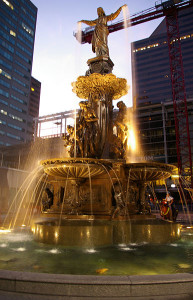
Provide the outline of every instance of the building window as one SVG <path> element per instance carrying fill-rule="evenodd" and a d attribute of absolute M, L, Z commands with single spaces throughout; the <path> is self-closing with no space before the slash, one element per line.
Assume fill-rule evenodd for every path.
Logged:
<path fill-rule="evenodd" d="M 3 23 L 1 23 L 0 26 L 8 32 L 10 33 L 10 28 L 6 25 Z M 3 32 L 2 30 L 1 32 Z M 5 19 L 5 21 L 6 21 L 6 20 Z"/>
<path fill-rule="evenodd" d="M 11 35 L 15 37 L 16 37 L 16 33 L 14 31 L 10 30 L 10 35 Z"/>
<path fill-rule="evenodd" d="M 24 87 L 29 88 L 29 86 L 21 81 L 14 77 L 13 76 L 14 81 L 15 81 Z"/>
<path fill-rule="evenodd" d="M 20 52 L 16 51 L 16 55 L 17 55 L 23 60 L 29 64 L 31 65 L 31 60 L 30 60 L 21 54 Z"/>
<path fill-rule="evenodd" d="M 0 119 L 0 125 L 6 125 L 6 122 Z"/>
<path fill-rule="evenodd" d="M 10 88 L 10 84 L 5 81 L 1 79 L 0 80 L 0 84 L 8 88 Z"/>
<path fill-rule="evenodd" d="M 3 60 L 0 59 L 0 64 L 4 67 L 5 67 L 10 70 L 12 69 L 12 66 Z"/>
<path fill-rule="evenodd" d="M 20 103 L 23 104 L 28 105 L 26 104 L 28 103 L 23 100 L 13 95 L 11 95 L 11 98 Z"/>
<path fill-rule="evenodd" d="M 25 70 L 26 71 L 30 73 L 30 69 L 25 66 L 21 63 L 19 61 L 15 60 L 15 63 Z"/>
<path fill-rule="evenodd" d="M 27 33 L 23 30 L 24 29 L 19 28 L 19 32 L 27 39 L 33 44 L 33 38 Z"/>
<path fill-rule="evenodd" d="M 20 137 L 12 134 L 11 133 L 7 133 L 7 136 L 11 138 L 19 140 L 23 140 L 24 139 Z"/>
<path fill-rule="evenodd" d="M 22 109 L 12 104 L 10 104 L 10 107 L 13 109 L 18 111 L 22 113 L 26 113 L 27 112 Z"/>
<path fill-rule="evenodd" d="M 30 10 L 30 11 L 35 17 L 36 13 L 36 9 L 35 11 L 33 7 L 32 9 L 32 7 L 28 5 L 27 9 Z M 26 1 L 25 0 L 21 0 L 21 2 L 25 5 L 26 5 Z"/>
<path fill-rule="evenodd" d="M 0 99 L 0 103 L 4 104 L 4 105 L 8 106 L 8 102 L 4 101 L 5 100 Z"/>
<path fill-rule="evenodd" d="M 12 89 L 25 96 L 28 97 L 28 94 L 14 86 L 12 86 Z"/>
<path fill-rule="evenodd" d="M 23 119 L 17 116 L 13 115 L 9 113 L 9 117 L 10 117 L 15 120 L 22 122 L 26 123 L 24 122 L 27 122 Z"/>
<path fill-rule="evenodd" d="M 5 132 L 1 130 L 0 131 L 0 135 L 5 135 Z"/>
<path fill-rule="evenodd" d="M 31 42 L 29 41 L 25 41 L 27 40 L 23 38 L 19 35 L 18 34 L 18 39 L 28 47 L 32 50 L 33 50 L 33 47 Z"/>
<path fill-rule="evenodd" d="M 4 41 L 0 39 L 0 45 L 1 45 L 8 50 L 13 53 L 14 53 L 14 48 L 12 47 Z"/>
<path fill-rule="evenodd" d="M 0 74 L 9 79 L 11 79 L 11 75 L 10 75 L 6 72 L 1 69 L 0 70 Z"/>
<path fill-rule="evenodd" d="M 1 114 L 7 115 L 7 112 L 2 109 L 0 111 Z"/>
<path fill-rule="evenodd" d="M 33 30 L 24 23 L 22 21 L 22 28 L 28 33 L 32 36 L 34 36 L 34 34 Z"/>
<path fill-rule="evenodd" d="M 16 69 L 14 69 L 15 74 L 16 73 L 27 80 L 31 80 L 30 79 L 29 77 L 18 70 Z"/>
<path fill-rule="evenodd" d="M 16 21 L 17 21 L 17 17 L 15 16 L 13 12 L 11 12 L 9 8 L 4 6 L 0 8 L 3 9 L 5 12 L 6 13 L 13 19 Z"/>
<path fill-rule="evenodd" d="M 2 95 L 8 98 L 9 98 L 9 93 L 4 91 L 5 90 L 0 89 L 0 95 Z"/>
<path fill-rule="evenodd" d="M 19 0 L 11 0 L 12 2 L 12 4 L 13 2 L 15 6 L 16 5 L 19 9 L 20 3 L 19 5 Z"/>
<path fill-rule="evenodd" d="M 32 56 L 32 52 L 28 51 L 26 48 L 21 45 L 22 44 L 17 43 L 17 47 L 27 54 L 27 55 Z"/>
<path fill-rule="evenodd" d="M 7 59 L 11 61 L 13 61 L 13 59 L 11 55 L 4 51 L 0 48 L 0 54 L 6 58 Z"/>
<path fill-rule="evenodd" d="M 21 127 L 14 125 L 10 123 L 8 123 L 8 126 L 14 129 L 21 131 L 23 131 L 23 129 Z"/>
<path fill-rule="evenodd" d="M 15 41 L 13 37 L 9 35 L 7 35 L 4 31 L 0 30 L 1 37 L 2 37 L 12 44 L 13 45 L 15 45 Z"/>
<path fill-rule="evenodd" d="M 27 13 L 27 16 L 31 18 L 33 22 L 34 21 L 35 23 L 35 17 L 31 15 L 33 14 L 36 15 L 36 12 L 34 10 L 33 11 L 29 5 L 28 8 L 30 11 L 30 13 L 27 11 L 28 10 L 23 7 L 21 7 L 21 8 L 26 15 Z"/>
<path fill-rule="evenodd" d="M 13 10 L 14 10 L 14 8 L 12 4 L 8 1 L 6 0 L 2 0 L 5 4 Z"/>
<path fill-rule="evenodd" d="M 33 22 L 29 19 L 30 18 L 25 15 L 23 13 L 21 16 L 26 23 L 34 29 L 35 27 L 35 22 Z"/>
<path fill-rule="evenodd" d="M 16 29 L 17 29 L 17 26 L 14 24 L 16 23 L 14 23 L 9 19 L 1 12 L 0 11 L 0 15 L 3 20 L 7 23 L 8 23 L 13 27 Z"/>

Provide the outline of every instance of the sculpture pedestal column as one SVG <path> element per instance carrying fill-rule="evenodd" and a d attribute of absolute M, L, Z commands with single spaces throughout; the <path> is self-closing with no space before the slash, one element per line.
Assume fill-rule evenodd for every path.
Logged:
<path fill-rule="evenodd" d="M 145 213 L 145 192 L 146 184 L 143 182 L 142 181 L 139 185 L 139 199 L 140 203 L 139 204 L 140 208 L 139 209 L 141 213 Z"/>
<path fill-rule="evenodd" d="M 94 73 L 98 73 L 102 75 L 103 75 L 107 74 L 112 73 L 113 68 L 114 64 L 109 57 L 105 56 L 97 56 L 97 57 L 89 59 L 87 62 L 88 66 L 89 66 L 89 70 L 87 70 L 85 75 L 87 76 Z"/>
<path fill-rule="evenodd" d="M 53 204 L 51 208 L 55 210 L 58 209 L 58 203 L 60 203 L 60 193 L 61 187 L 59 183 L 60 182 L 52 182 L 54 189 L 54 195 Z"/>

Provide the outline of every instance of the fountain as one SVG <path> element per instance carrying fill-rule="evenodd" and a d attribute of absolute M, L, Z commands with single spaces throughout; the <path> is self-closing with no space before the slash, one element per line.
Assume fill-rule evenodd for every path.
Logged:
<path fill-rule="evenodd" d="M 128 93 L 128 86 L 125 78 L 117 78 L 112 72 L 114 65 L 109 56 L 107 40 L 108 33 L 107 22 L 116 18 L 125 6 L 110 15 L 106 16 L 102 8 L 98 8 L 98 19 L 91 21 L 80 21 L 95 27 L 92 42 L 92 48 L 97 57 L 89 59 L 87 63 L 89 68 L 84 76 L 78 77 L 76 81 L 72 83 L 73 91 L 81 100 L 79 104 L 80 108 L 75 120 L 75 126 L 68 126 L 64 141 L 65 146 L 68 150 L 70 157 L 66 158 L 54 158 L 41 161 L 41 165 L 46 175 L 46 181 L 41 180 L 44 191 L 41 195 L 42 210 L 40 215 L 32 221 L 31 228 L 35 241 L 42 243 L 38 251 L 43 257 L 56 254 L 60 255 L 56 269 L 52 270 L 50 258 L 41 267 L 36 257 L 26 259 L 33 262 L 29 270 L 35 272 L 49 272 L 68 274 L 69 265 L 63 265 L 64 254 L 71 263 L 77 261 L 75 270 L 70 269 L 70 274 L 93 274 L 87 269 L 79 271 L 81 256 L 83 262 L 88 260 L 88 255 L 92 253 L 96 256 L 95 262 L 90 261 L 90 266 L 94 266 L 94 274 L 104 274 L 109 270 L 107 258 L 112 256 L 113 265 L 116 269 L 114 259 L 120 263 L 122 270 L 114 271 L 108 275 L 122 275 L 122 277 L 103 277 L 103 282 L 95 277 L 85 276 L 55 277 L 55 288 L 60 289 L 63 284 L 62 292 L 55 290 L 55 295 L 79 295 L 72 286 L 76 286 L 84 292 L 80 295 L 90 297 L 94 295 L 88 286 L 91 285 L 96 296 L 104 295 L 110 298 L 114 295 L 118 297 L 144 295 L 136 292 L 135 287 L 148 286 L 151 282 L 150 278 L 134 280 L 131 275 L 128 282 L 128 275 L 137 274 L 148 274 L 147 267 L 145 272 L 140 271 L 141 251 L 144 255 L 144 246 L 151 256 L 166 244 L 175 246 L 180 237 L 180 224 L 157 219 L 150 211 L 146 197 L 146 187 L 148 183 L 161 179 L 166 179 L 176 173 L 176 167 L 172 165 L 145 161 L 127 161 L 128 150 L 127 146 L 129 138 L 128 133 L 131 125 L 127 117 L 127 108 L 121 100 L 116 104 L 119 110 L 116 117 L 113 113 L 113 100 L 117 100 Z M 20 274 L 11 275 L 3 271 L 7 281 L 17 280 L 16 288 L 11 288 L 10 291 L 19 292 L 35 293 L 32 287 L 28 288 L 25 283 L 35 283 L 39 294 L 53 294 L 50 289 L 51 277 L 36 274 L 37 280 L 32 273 L 25 281 Z M 163 295 L 162 286 L 169 280 L 178 293 L 185 290 L 191 291 L 192 276 L 185 274 L 174 279 L 158 278 L 154 279 L 159 292 Z M 136 267 L 128 274 L 124 269 L 124 253 L 133 253 L 126 259 L 136 260 L 135 251 L 138 246 L 142 247 L 138 254 L 138 271 L 133 271 Z M 190 270 L 191 264 L 181 263 L 185 270 Z M 148 295 L 156 295 L 155 289 L 148 289 Z M 113 294 L 109 289 L 112 285 L 121 290 L 117 293 L 113 287 Z M 14 248 L 18 252 L 25 252 L 25 247 Z M 0 280 L 0 286 L 2 290 L 6 290 L 4 282 Z M 98 249 L 104 249 L 104 254 L 98 257 Z M 179 290 L 178 283 L 184 281 L 183 289 Z M 28 244 L 28 235 L 24 234 L 26 248 Z M 1 246 L 6 248 L 8 242 L 6 238 Z M 17 237 L 17 233 L 13 233 L 9 242 Z M 71 247 L 74 254 L 72 258 L 68 251 Z M 96 283 L 100 285 L 101 291 L 96 291 Z M 7 264 L 14 258 L 8 258 Z M 132 287 L 135 292 L 130 292 Z M 42 288 L 45 283 L 46 289 Z M 23 270 L 22 265 L 19 270 Z"/>
<path fill-rule="evenodd" d="M 43 235 L 43 241 L 61 243 L 65 245 L 80 245 L 84 246 L 92 243 L 95 246 L 111 245 L 116 243 L 133 242 L 139 241 L 145 226 L 149 226 L 149 232 L 157 223 L 156 235 L 149 233 L 146 237 L 147 241 L 155 242 L 168 241 L 168 236 L 165 231 L 169 231 L 172 239 L 179 236 L 179 224 L 170 224 L 156 220 L 149 212 L 145 197 L 145 187 L 150 182 L 170 177 L 174 173 L 175 166 L 152 162 L 138 162 L 132 163 L 126 161 L 127 151 L 127 146 L 129 138 L 128 133 L 131 126 L 127 116 L 127 108 L 123 101 L 116 103 L 119 110 L 115 118 L 113 118 L 113 100 L 118 100 L 129 91 L 126 79 L 116 77 L 112 72 L 114 65 L 109 56 L 107 41 L 108 32 L 106 26 L 107 21 L 115 19 L 123 8 L 123 6 L 113 14 L 106 16 L 102 8 L 98 9 L 99 18 L 94 21 L 81 20 L 88 25 L 96 25 L 92 41 L 92 47 L 97 57 L 87 60 L 88 68 L 85 76 L 79 76 L 76 82 L 72 83 L 74 93 L 83 100 L 79 103 L 80 109 L 75 121 L 75 126 L 68 126 L 64 141 L 71 158 L 43 160 L 41 163 L 48 177 L 47 181 L 54 195 L 51 206 L 42 213 L 46 216 L 46 221 L 36 222 L 33 227 L 36 240 L 41 241 Z M 48 218 L 56 218 L 52 223 L 52 232 L 45 235 L 44 231 L 48 232 Z M 135 191 L 136 195 L 135 200 L 131 199 L 130 191 Z M 120 225 L 125 234 L 120 235 Z M 76 231 L 76 237 L 72 241 L 69 237 L 74 236 Z M 56 230 L 57 239 L 53 239 Z M 73 225 L 69 231 L 69 224 Z M 136 232 L 134 237 L 133 232 Z"/>

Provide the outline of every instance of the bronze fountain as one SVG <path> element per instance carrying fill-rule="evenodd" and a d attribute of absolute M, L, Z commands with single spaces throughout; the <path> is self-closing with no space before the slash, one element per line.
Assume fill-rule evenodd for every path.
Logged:
<path fill-rule="evenodd" d="M 121 101 L 117 102 L 118 111 L 115 117 L 113 110 L 113 100 L 117 100 L 127 94 L 129 88 L 126 79 L 116 77 L 112 72 L 114 65 L 109 56 L 108 41 L 107 43 L 108 31 L 107 22 L 116 18 L 122 10 L 121 6 L 115 13 L 106 16 L 102 8 L 98 8 L 98 19 L 91 21 L 82 20 L 82 22 L 95 27 L 92 42 L 92 50 L 96 53 L 96 57 L 89 59 L 87 63 L 89 68 L 84 76 L 79 76 L 76 81 L 72 83 L 73 91 L 81 100 L 79 104 L 80 109 L 75 120 L 75 126 L 68 126 L 64 139 L 64 144 L 67 148 L 70 157 L 61 159 L 48 159 L 41 162 L 45 172 L 48 176 L 47 185 L 52 195 L 52 204 L 42 210 L 42 216 L 46 221 L 35 222 L 32 229 L 37 240 L 60 243 L 70 246 L 89 245 L 101 246 L 110 244 L 144 240 L 161 243 L 179 236 L 179 224 L 162 222 L 156 219 L 151 213 L 146 202 L 145 192 L 147 183 L 162 179 L 166 179 L 174 173 L 176 166 L 154 162 L 127 162 L 127 147 L 129 123 L 127 106 Z M 47 197 L 44 192 L 42 202 Z"/>

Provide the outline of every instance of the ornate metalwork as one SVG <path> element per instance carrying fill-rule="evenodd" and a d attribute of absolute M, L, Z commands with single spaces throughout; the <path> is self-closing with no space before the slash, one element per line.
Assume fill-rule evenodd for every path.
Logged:
<path fill-rule="evenodd" d="M 75 159 L 50 159 L 42 161 L 41 163 L 44 167 L 44 169 L 45 173 L 49 175 L 54 176 L 71 179 L 77 179 L 86 178 L 97 176 L 105 173 L 106 172 L 104 167 L 103 166 L 104 163 L 106 166 L 111 165 L 111 161 L 106 160 L 88 159 L 79 159 L 73 158 Z"/>
<path fill-rule="evenodd" d="M 128 87 L 126 79 L 122 78 L 117 78 L 114 74 L 110 74 L 102 75 L 98 73 L 94 73 L 89 76 L 78 76 L 77 81 L 72 83 L 73 89 L 73 91 L 79 98 L 84 99 L 92 99 L 92 101 L 98 101 L 103 97 L 110 96 L 112 100 L 116 100 L 120 98 L 128 93 L 129 85 Z"/>

